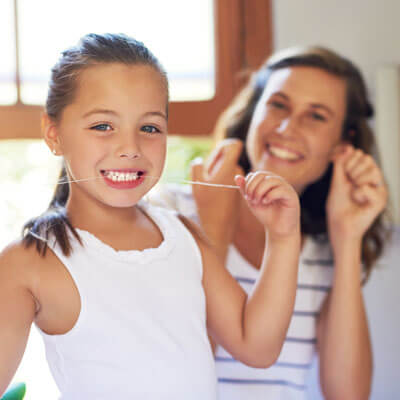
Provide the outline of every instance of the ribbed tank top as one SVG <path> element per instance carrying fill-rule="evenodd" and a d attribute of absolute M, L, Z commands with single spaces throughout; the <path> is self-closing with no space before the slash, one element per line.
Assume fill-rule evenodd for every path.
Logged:
<path fill-rule="evenodd" d="M 216 379 L 214 362 L 206 331 L 206 311 L 205 296 L 202 285 L 202 263 L 200 251 L 193 237 L 174 213 L 141 203 L 144 210 L 158 226 L 163 236 L 163 241 L 159 247 L 146 249 L 142 251 L 116 251 L 85 230 L 77 230 L 83 242 L 83 247 L 71 236 L 73 251 L 69 257 L 65 257 L 57 245 L 53 244 L 52 249 L 70 273 L 78 289 L 81 300 L 81 311 L 75 326 L 65 335 L 48 335 L 41 331 L 45 343 L 46 355 L 51 371 L 61 393 L 61 400 L 167 399 L 182 400 L 192 399 L 205 400 L 216 398 Z"/>

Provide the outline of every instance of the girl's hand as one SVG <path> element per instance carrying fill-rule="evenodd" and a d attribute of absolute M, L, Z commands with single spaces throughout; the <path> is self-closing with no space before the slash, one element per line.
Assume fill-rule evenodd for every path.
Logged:
<path fill-rule="evenodd" d="M 263 225 L 268 232 L 268 239 L 283 239 L 300 232 L 300 204 L 298 196 L 294 188 L 281 177 L 265 171 L 259 171 L 254 173 L 250 173 L 245 177 L 237 176 L 236 181 L 251 210 Z"/>
<path fill-rule="evenodd" d="M 192 191 L 196 204 L 202 226 L 210 240 L 214 242 L 223 240 L 226 243 L 230 243 L 233 235 L 237 213 L 240 196 L 237 191 L 227 188 L 223 188 L 209 187 L 201 185 L 193 185 Z M 235 185 L 234 177 L 238 174 L 243 175 L 243 171 L 237 163 L 243 148 L 243 142 L 237 139 L 226 139 L 219 143 L 205 163 L 201 160 L 197 160 L 192 164 L 191 175 L 193 181 L 197 181 L 216 184 Z"/>
<path fill-rule="evenodd" d="M 341 241 L 348 239 L 354 239 L 360 241 L 365 233 L 377 217 L 384 209 L 387 203 L 388 197 L 388 191 L 381 171 L 372 157 L 359 149 L 356 149 L 350 145 L 346 145 L 340 154 L 336 154 L 333 158 L 334 167 L 330 190 L 327 201 L 327 214 L 329 234 L 332 242 L 336 238 L 340 238 Z"/>

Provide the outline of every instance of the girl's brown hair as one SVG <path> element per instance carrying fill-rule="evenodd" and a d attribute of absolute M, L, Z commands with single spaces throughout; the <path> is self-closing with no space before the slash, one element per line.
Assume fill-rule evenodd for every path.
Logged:
<path fill-rule="evenodd" d="M 279 69 L 298 66 L 306 66 L 318 68 L 343 79 L 347 86 L 346 113 L 342 130 L 342 139 L 378 159 L 377 148 L 373 133 L 368 123 L 368 119 L 373 116 L 373 108 L 368 99 L 366 87 L 361 74 L 357 67 L 348 60 L 328 49 L 320 47 L 297 47 L 278 52 L 269 58 L 251 77 L 248 83 L 235 98 L 217 121 L 216 130 L 216 139 L 229 138 L 238 138 L 245 143 L 252 117 L 256 106 L 272 73 Z M 327 227 L 325 207 L 332 175 L 332 165 L 330 165 L 324 175 L 317 181 L 309 185 L 300 197 L 301 207 L 301 229 L 304 234 L 309 234 L 315 238 L 327 240 Z M 384 211 L 376 219 L 365 234 L 362 243 L 362 261 L 365 267 L 367 280 L 374 264 L 383 251 L 386 240 L 390 234 L 387 215 Z M 239 163 L 246 173 L 250 171 L 250 163 L 244 146 Z"/>
<path fill-rule="evenodd" d="M 46 104 L 46 112 L 50 119 L 57 123 L 61 118 L 63 110 L 74 101 L 74 97 L 78 86 L 78 79 L 81 72 L 87 68 L 99 64 L 120 63 L 130 65 L 143 65 L 152 67 L 163 77 L 168 99 L 168 83 L 166 73 L 157 59 L 141 42 L 122 34 L 88 34 L 82 38 L 77 45 L 64 51 L 56 65 L 52 68 Z M 67 172 L 65 166 L 63 166 L 53 197 L 46 212 L 39 216 L 28 221 L 23 228 L 23 243 L 28 247 L 35 244 L 39 254 L 44 256 L 48 247 L 47 243 L 50 238 L 54 238 L 60 247 L 64 255 L 68 256 L 71 252 L 71 247 L 68 230 L 80 241 L 79 235 L 69 221 L 65 206 L 69 196 L 69 188 Z"/>

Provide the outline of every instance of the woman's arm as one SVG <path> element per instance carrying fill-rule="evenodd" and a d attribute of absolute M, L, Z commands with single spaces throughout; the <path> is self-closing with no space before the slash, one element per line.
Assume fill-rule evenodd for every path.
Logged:
<path fill-rule="evenodd" d="M 267 229 L 266 247 L 269 251 L 264 253 L 260 274 L 252 293 L 249 297 L 226 269 L 218 256 L 209 245 L 199 239 L 199 235 L 195 235 L 203 258 L 203 284 L 207 301 L 207 321 L 210 335 L 238 360 L 255 367 L 266 367 L 272 365 L 278 356 L 282 347 L 293 311 L 296 290 L 300 240 L 299 203 L 297 195 L 291 186 L 278 177 L 271 177 L 266 173 L 257 173 L 248 175 L 245 186 L 242 181 L 243 194 L 247 195 L 249 204 L 252 210 Z"/>
<path fill-rule="evenodd" d="M 28 290 L 27 280 L 22 268 L 18 264 L 18 249 L 14 248 L 7 248 L 0 256 L 0 397 L 6 390 L 15 373 L 24 353 L 29 334 L 30 328 L 35 316 L 36 302 L 29 289 Z"/>
<path fill-rule="evenodd" d="M 206 235 L 223 261 L 225 262 L 229 245 L 231 244 L 235 230 L 238 215 L 237 211 L 239 207 L 240 193 L 236 190 L 221 188 L 202 186 L 193 184 L 192 189 L 193 197 L 195 201 L 198 215 L 201 226 Z M 225 139 L 219 143 L 208 158 L 206 162 L 197 161 L 192 164 L 191 171 L 192 180 L 214 184 L 229 185 L 235 185 L 234 177 L 237 175 L 243 175 L 243 171 L 238 165 L 238 160 L 241 154 L 243 146 L 242 140 L 234 139 Z"/>
<path fill-rule="evenodd" d="M 326 399 L 368 399 L 370 391 L 372 376 L 372 353 L 368 327 L 361 287 L 361 247 L 363 235 L 386 206 L 388 194 L 382 174 L 372 157 L 348 145 L 342 154 L 335 156 L 331 187 L 327 202 L 328 233 L 333 252 L 335 267 L 332 291 L 322 309 L 318 324 L 318 337 L 320 357 L 320 370 L 321 386 Z"/>
<path fill-rule="evenodd" d="M 335 267 L 333 287 L 322 308 L 318 322 L 317 335 L 320 360 L 320 375 L 321 387 L 326 399 L 338 399 L 342 400 L 351 399 L 368 399 L 371 387 L 372 373 L 372 353 L 367 320 L 363 299 L 360 280 L 361 275 L 360 264 L 361 243 L 353 243 L 346 241 L 341 241 L 342 245 L 335 260 Z"/>

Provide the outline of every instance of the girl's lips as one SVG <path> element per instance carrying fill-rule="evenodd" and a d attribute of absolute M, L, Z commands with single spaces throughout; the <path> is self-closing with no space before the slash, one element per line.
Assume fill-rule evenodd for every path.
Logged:
<path fill-rule="evenodd" d="M 117 189 L 131 189 L 136 187 L 140 185 L 145 180 L 146 171 L 138 169 L 134 169 L 117 169 L 101 170 L 100 172 L 103 177 L 106 184 L 111 187 Z"/>

